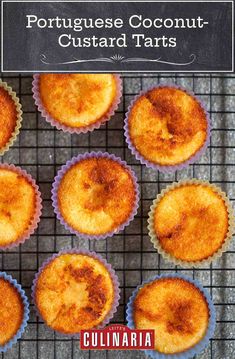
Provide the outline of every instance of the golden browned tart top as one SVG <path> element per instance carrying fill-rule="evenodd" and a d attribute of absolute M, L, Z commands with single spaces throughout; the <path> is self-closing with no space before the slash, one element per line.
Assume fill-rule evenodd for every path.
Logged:
<path fill-rule="evenodd" d="M 49 327 L 66 334 L 73 334 L 78 333 L 83 329 L 90 329 L 100 325 L 110 311 L 114 300 L 114 288 L 110 274 L 107 269 L 99 260 L 84 254 L 69 253 L 60 255 L 47 264 L 40 274 L 35 289 L 35 299 L 38 310 Z"/>
<path fill-rule="evenodd" d="M 22 299 L 16 288 L 6 280 L 0 277 L 0 345 L 2 346 L 6 344 L 9 340 L 13 338 L 19 329 L 22 323 L 23 319 L 24 311 L 24 307 Z"/>
<path fill-rule="evenodd" d="M 209 318 L 209 310 L 207 302 L 202 292 L 195 286 L 191 283 L 181 278 L 161 278 L 149 283 L 139 290 L 135 299 L 133 312 L 134 316 L 135 327 L 139 329 L 148 329 L 150 328 L 155 330 L 155 349 L 164 354 L 170 354 L 179 353 L 187 350 L 194 346 L 203 339 L 207 330 Z"/>
<path fill-rule="evenodd" d="M 8 245 L 15 242 L 20 239 L 29 228 L 35 215 L 36 195 L 35 190 L 31 183 L 22 175 L 10 169 L 4 168 L 0 168 L 0 245 Z"/>
<path fill-rule="evenodd" d="M 0 86 L 0 149 L 4 147 L 9 141 L 15 129 L 17 121 L 17 112 L 16 105 L 14 101 L 8 92 L 4 88 Z"/>
<path fill-rule="evenodd" d="M 228 210 L 225 201 L 222 196 L 209 185 L 205 184 L 193 184 L 187 183 L 172 189 L 165 193 L 156 206 L 154 216 L 154 228 L 161 247 L 168 253 L 180 260 L 192 262 L 206 259 L 214 254 L 222 246 L 226 239 L 229 225 Z"/>
<path fill-rule="evenodd" d="M 180 89 L 171 87 L 154 88 L 138 98 L 131 108 L 128 121 L 129 125 L 129 135 L 134 146 L 144 159 L 158 165 L 178 165 L 190 159 L 197 151 L 203 147 L 207 137 L 207 123 L 206 114 L 204 110 L 197 100 L 192 96 Z"/>
<path fill-rule="evenodd" d="M 40 77 L 40 94 L 41 100 L 45 108 L 52 118 L 64 125 L 76 128 L 84 127 L 97 122 L 109 111 L 117 95 L 117 84 L 115 76 L 111 74 L 42 74 Z"/>
<path fill-rule="evenodd" d="M 81 159 L 81 161 L 71 166 L 63 176 L 58 188 L 58 203 L 59 209 L 64 219 L 73 229 L 85 234 L 94 235 L 101 235 L 115 230 L 128 219 L 132 213 L 136 198 L 134 181 L 130 171 L 116 161 L 109 158 L 94 158 Z"/>

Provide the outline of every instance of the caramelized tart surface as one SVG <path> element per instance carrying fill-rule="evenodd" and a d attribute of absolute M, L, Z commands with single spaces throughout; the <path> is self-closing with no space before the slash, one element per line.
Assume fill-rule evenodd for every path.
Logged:
<path fill-rule="evenodd" d="M 225 202 L 221 195 L 213 190 L 211 186 L 199 184 L 186 184 L 179 187 L 175 187 L 166 193 L 164 195 L 157 204 L 154 215 L 154 229 L 161 246 L 165 251 L 180 260 L 192 262 L 206 259 L 214 254 L 222 246 L 226 239 L 229 225 L 228 210 Z"/>
<path fill-rule="evenodd" d="M 96 235 L 104 234 L 110 231 L 114 231 L 129 218 L 133 210 L 136 198 L 134 181 L 131 174 L 125 167 L 114 160 L 107 158 L 89 158 L 80 161 L 70 167 L 63 176 L 59 185 L 57 194 L 58 200 L 58 205 L 63 218 L 73 229 L 85 234 Z"/>
<path fill-rule="evenodd" d="M 64 125 L 76 128 L 84 127 L 97 122 L 108 112 L 116 97 L 117 93 L 117 84 L 114 75 L 110 74 L 42 74 L 40 77 L 40 97 L 45 108 L 52 118 Z"/>
<path fill-rule="evenodd" d="M 22 299 L 20 295 L 14 286 L 6 280 L 0 277 L 0 345 L 2 346 L 4 345 L 15 336 L 21 325 L 23 320 L 24 311 L 24 307 Z"/>
<path fill-rule="evenodd" d="M 23 176 L 9 169 L 0 168 L 0 245 L 8 245 L 20 239 L 29 228 L 33 220 L 35 215 L 36 195 L 35 190 L 31 183 Z"/>
<path fill-rule="evenodd" d="M 15 129 L 17 121 L 17 116 L 18 116 L 15 102 L 14 101 L 10 95 L 4 88 L 0 87 L 0 149 L 4 147 L 9 141 Z"/>
<path fill-rule="evenodd" d="M 207 135 L 207 121 L 205 111 L 196 99 L 182 90 L 170 87 L 154 88 L 138 98 L 131 108 L 128 120 L 129 126 L 129 135 L 134 146 L 141 155 L 147 160 L 156 164 L 168 166 L 169 165 L 178 165 L 190 159 L 204 145 Z"/>
<path fill-rule="evenodd" d="M 36 285 L 35 298 L 37 307 L 42 317 L 50 328 L 68 334 L 78 333 L 83 329 L 90 329 L 97 326 L 102 322 L 109 312 L 112 306 L 114 299 L 114 288 L 110 274 L 106 268 L 99 260 L 84 254 L 62 254 L 47 264 L 40 274 Z"/>
<path fill-rule="evenodd" d="M 155 349 L 164 354 L 170 354 L 179 353 L 189 349 L 202 340 L 206 333 L 209 319 L 209 310 L 207 302 L 204 296 L 198 288 L 188 281 L 178 278 L 162 278 L 149 283 L 139 290 L 134 302 L 134 317 L 135 327 L 139 329 L 155 329 Z"/>

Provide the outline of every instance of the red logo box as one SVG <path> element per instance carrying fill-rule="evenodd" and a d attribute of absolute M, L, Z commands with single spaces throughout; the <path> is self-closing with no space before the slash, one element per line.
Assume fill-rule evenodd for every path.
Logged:
<path fill-rule="evenodd" d="M 80 349 L 85 350 L 119 350 L 154 349 L 154 330 L 145 330 L 131 329 L 126 326 L 119 324 L 115 324 L 107 327 L 103 329 L 89 330 L 82 330 L 80 338 Z"/>

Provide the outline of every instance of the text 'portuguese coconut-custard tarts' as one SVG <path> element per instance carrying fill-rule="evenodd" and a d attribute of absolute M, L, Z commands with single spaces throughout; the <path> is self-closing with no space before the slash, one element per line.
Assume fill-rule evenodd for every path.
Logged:
<path fill-rule="evenodd" d="M 209 117 L 204 107 L 197 97 L 188 91 L 179 87 L 173 85 L 158 86 L 142 93 L 134 99 L 129 108 L 125 121 L 125 134 L 128 145 L 131 151 L 141 163 L 149 167 L 164 172 L 173 172 L 186 166 L 191 163 L 195 162 L 202 154 L 209 142 L 210 130 Z"/>
<path fill-rule="evenodd" d="M 32 235 L 37 227 L 40 218 L 42 205 L 41 204 L 41 196 L 37 185 L 32 177 L 20 168 L 13 165 L 4 164 L 0 164 L 0 249 L 7 249 L 22 243 Z"/>
<path fill-rule="evenodd" d="M 107 153 L 97 152 L 93 152 L 80 155 L 67 162 L 60 170 L 57 175 L 53 184 L 52 197 L 54 210 L 59 220 L 66 228 L 79 237 L 97 239 L 102 239 L 112 235 L 124 229 L 134 217 L 137 212 L 139 193 L 135 174 L 127 164 L 119 158 Z"/>
<path fill-rule="evenodd" d="M 50 328 L 66 335 L 75 336 L 79 335 L 80 331 L 84 329 L 100 328 L 106 325 L 113 316 L 118 305 L 119 297 L 119 286 L 117 277 L 109 264 L 100 256 L 93 252 L 74 249 L 69 250 L 63 250 L 58 254 L 54 255 L 46 261 L 44 263 L 37 274 L 34 281 L 32 291 L 33 300 L 38 313 Z"/>
<path fill-rule="evenodd" d="M 0 272 L 0 352 L 5 352 L 12 347 L 21 336 L 25 329 L 29 318 L 29 305 L 28 300 L 23 290 L 19 284 L 11 276 L 4 272 Z"/>
<path fill-rule="evenodd" d="M 0 155 L 3 155 L 12 145 L 16 138 L 19 133 L 20 127 L 21 127 L 22 115 L 21 105 L 18 98 L 12 88 L 7 85 L 7 83 L 0 81 Z"/>
<path fill-rule="evenodd" d="M 127 320 L 129 328 L 142 329 L 154 329 L 155 333 L 154 338 L 154 350 L 146 350 L 146 354 L 156 359 L 184 359 L 191 358 L 202 351 L 208 344 L 213 335 L 215 327 L 215 309 L 210 297 L 206 290 L 196 281 L 179 273 L 157 276 L 145 282 L 135 290 L 129 300 L 127 308 Z"/>
<path fill-rule="evenodd" d="M 105 122 L 109 120 L 117 108 L 120 101 L 122 88 L 119 75 L 108 74 L 35 74 L 33 84 L 33 96 L 38 109 L 49 123 L 66 132 L 75 133 L 85 133 L 99 127 Z"/>
<path fill-rule="evenodd" d="M 184 180 L 169 186 L 159 194 L 150 209 L 148 223 L 149 235 L 154 246 L 165 259 L 172 262 L 177 265 L 192 267 L 198 267 L 204 264 L 208 264 L 213 260 L 219 257 L 226 249 L 234 231 L 234 216 L 231 204 L 224 193 L 216 186 L 207 182 L 194 179 L 190 180 Z"/>

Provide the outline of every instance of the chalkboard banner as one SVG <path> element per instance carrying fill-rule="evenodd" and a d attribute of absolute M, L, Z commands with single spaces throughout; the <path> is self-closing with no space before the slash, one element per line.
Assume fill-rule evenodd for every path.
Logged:
<path fill-rule="evenodd" d="M 193 1 L 124 1 L 105 2 L 81 1 L 70 2 L 66 1 L 2 1 L 2 71 L 21 72 L 233 72 L 233 1 L 205 1 L 201 2 Z"/>

